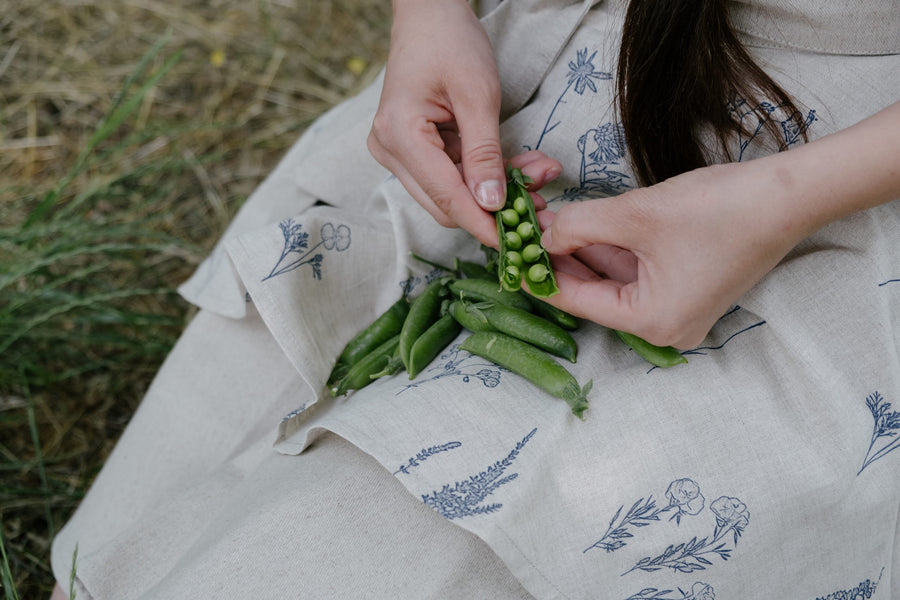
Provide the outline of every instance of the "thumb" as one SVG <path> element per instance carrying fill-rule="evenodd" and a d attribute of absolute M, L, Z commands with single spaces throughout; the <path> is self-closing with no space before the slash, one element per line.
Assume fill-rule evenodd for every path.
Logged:
<path fill-rule="evenodd" d="M 504 206 L 506 194 L 506 178 L 499 136 L 499 109 L 494 111 L 487 108 L 456 115 L 460 135 L 462 172 L 464 180 L 479 205 L 485 210 L 496 211 Z"/>

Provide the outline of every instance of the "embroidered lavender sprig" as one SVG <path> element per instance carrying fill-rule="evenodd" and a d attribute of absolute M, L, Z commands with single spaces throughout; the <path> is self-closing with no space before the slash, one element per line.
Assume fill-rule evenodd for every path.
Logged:
<path fill-rule="evenodd" d="M 406 464 L 400 466 L 393 474 L 397 475 L 398 473 L 409 474 L 410 469 L 417 467 L 431 456 L 457 448 L 461 446 L 461 442 L 455 441 L 430 447 L 422 450 L 408 460 Z"/>
<path fill-rule="evenodd" d="M 898 434 L 900 430 L 900 412 L 891 410 L 892 404 L 885 401 L 879 392 L 875 391 L 866 398 L 866 404 L 872 414 L 874 421 L 873 431 L 869 446 L 863 463 L 857 474 L 858 475 L 875 461 L 900 447 L 900 438 Z M 890 439 L 887 443 L 881 443 L 880 448 L 875 446 L 884 438 Z"/>
<path fill-rule="evenodd" d="M 485 470 L 453 485 L 445 484 L 442 489 L 422 496 L 422 501 L 448 519 L 492 513 L 503 506 L 499 503 L 484 505 L 483 501 L 500 487 L 516 479 L 519 475 L 515 473 L 504 476 L 524 447 L 537 431 L 536 427 L 524 437 L 505 458 L 496 462 Z"/>

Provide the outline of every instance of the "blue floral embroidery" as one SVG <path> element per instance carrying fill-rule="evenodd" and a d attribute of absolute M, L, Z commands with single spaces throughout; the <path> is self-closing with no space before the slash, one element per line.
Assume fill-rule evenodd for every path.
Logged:
<path fill-rule="evenodd" d="M 403 291 L 404 295 L 410 296 L 417 287 L 426 285 L 435 279 L 445 274 L 445 271 L 441 269 L 435 268 L 430 271 L 424 276 L 411 276 L 410 278 L 400 281 L 399 284 Z"/>
<path fill-rule="evenodd" d="M 711 503 L 709 507 L 716 517 L 716 525 L 711 538 L 707 536 L 699 539 L 695 536 L 691 540 L 675 545 L 670 545 L 657 557 L 645 557 L 622 575 L 638 570 L 650 572 L 666 568 L 683 573 L 705 570 L 712 563 L 706 556 L 717 555 L 723 560 L 728 560 L 733 550 L 726 538 L 730 531 L 735 547 L 749 520 L 749 512 L 745 504 L 737 498 L 722 496 Z"/>
<path fill-rule="evenodd" d="M 438 371 L 438 373 L 427 379 L 422 376 L 416 381 L 406 385 L 398 391 L 397 395 L 409 389 L 418 387 L 422 384 L 448 377 L 461 377 L 464 383 L 468 383 L 474 379 L 480 381 L 485 387 L 492 388 L 499 386 L 501 371 L 505 370 L 491 362 L 485 361 L 479 357 L 464 352 L 461 358 L 458 344 L 452 344 L 447 351 L 440 355 L 438 359 L 442 363 L 426 370 L 425 374 Z"/>
<path fill-rule="evenodd" d="M 326 250 L 334 250 L 341 252 L 347 249 L 351 242 L 351 233 L 349 227 L 343 224 L 336 227 L 331 223 L 324 224 L 320 230 L 321 241 L 313 247 L 309 248 L 309 234 L 303 230 L 303 224 L 295 222 L 290 218 L 278 223 L 285 241 L 280 257 L 271 271 L 262 281 L 294 270 L 304 265 L 311 265 L 314 279 L 321 280 L 323 255 L 318 253 L 310 257 L 314 250 L 322 246 Z"/>
<path fill-rule="evenodd" d="M 657 588 L 645 588 L 638 593 L 627 598 L 624 600 L 715 600 L 716 597 L 712 586 L 703 582 L 695 582 L 690 591 L 686 591 L 678 587 L 677 592 L 668 589 L 664 590 L 660 590 Z M 680 594 L 672 596 L 673 593 Z"/>
<path fill-rule="evenodd" d="M 444 485 L 441 490 L 422 496 L 423 501 L 447 519 L 453 519 L 496 512 L 503 505 L 499 503 L 483 505 L 483 501 L 500 487 L 518 478 L 518 472 L 504 476 L 505 471 L 510 467 L 524 447 L 537 431 L 536 427 L 525 436 L 505 458 L 495 463 L 477 475 L 471 476 L 466 480 Z"/>
<path fill-rule="evenodd" d="M 773 114 L 782 109 L 784 105 L 776 105 L 766 102 L 761 103 L 755 107 L 751 107 L 747 101 L 739 98 L 730 103 L 729 110 L 735 114 L 743 129 L 750 132 L 748 136 L 743 133 L 739 134 L 739 154 L 737 160 L 742 160 L 745 152 L 749 145 L 765 127 L 767 119 L 771 119 Z M 788 148 L 800 141 L 811 124 L 817 119 L 815 110 L 809 110 L 802 124 L 798 124 L 794 118 L 795 115 L 786 115 L 784 119 L 779 121 L 783 139 L 784 148 Z M 755 126 L 746 125 L 745 120 L 756 118 Z M 759 114 L 764 114 L 766 118 L 761 118 Z"/>
<path fill-rule="evenodd" d="M 816 600 L 857 600 L 870 599 L 874 595 L 883 575 L 884 567 L 881 571 L 877 580 L 874 582 L 868 579 L 860 583 L 855 587 L 851 589 L 838 591 L 828 594 L 827 596 L 817 597 Z"/>
<path fill-rule="evenodd" d="M 589 57 L 587 47 L 576 51 L 576 60 L 568 63 L 569 71 L 567 75 L 568 81 L 567 86 L 559 96 L 550 113 L 534 149 L 539 149 L 545 136 L 559 125 L 560 121 L 553 121 L 556 111 L 561 104 L 565 104 L 564 98 L 572 88 L 579 95 L 584 95 L 585 91 L 590 90 L 593 94 L 598 91 L 595 81 L 612 79 L 612 75 L 606 72 L 596 71 L 593 60 L 598 52 L 594 51 Z"/>
<path fill-rule="evenodd" d="M 658 508 L 652 495 L 635 502 L 623 517 L 619 521 L 624 505 L 619 508 L 612 518 L 606 531 L 601 539 L 585 549 L 583 553 L 595 548 L 603 549 L 607 552 L 613 552 L 627 545 L 626 539 L 632 538 L 634 534 L 629 531 L 628 527 L 642 528 L 658 520 L 663 513 L 673 512 L 669 519 L 680 523 L 682 516 L 693 516 L 699 514 L 705 506 L 705 499 L 698 484 L 691 479 L 683 478 L 671 482 L 666 492 L 666 496 L 669 500 L 668 505 Z"/>
<path fill-rule="evenodd" d="M 863 463 L 857 475 L 861 474 L 872 463 L 900 447 L 900 412 L 892 410 L 892 404 L 885 401 L 879 392 L 875 392 L 866 398 L 866 404 L 872 414 L 874 421 L 873 431 L 869 446 Z M 887 442 L 878 442 L 883 438 L 888 438 Z"/>
<path fill-rule="evenodd" d="M 457 448 L 461 446 L 461 442 L 455 441 L 423 449 L 413 457 L 409 458 L 406 464 L 400 466 L 393 474 L 397 475 L 398 473 L 409 474 L 410 469 L 417 467 L 420 463 L 425 461 L 431 456 Z"/>
<path fill-rule="evenodd" d="M 619 194 L 633 186 L 627 181 L 632 177 L 614 168 L 625 156 L 626 149 L 624 133 L 620 124 L 609 122 L 590 129 L 578 139 L 578 149 L 581 156 L 579 178 L 579 186 L 567 189 L 559 196 L 555 197 L 549 201 L 563 200 L 571 201 L 584 197 L 607 197 Z"/>
<path fill-rule="evenodd" d="M 763 320 L 742 328 L 728 336 L 722 343 L 714 346 L 701 346 L 682 352 L 683 355 L 707 355 L 709 351 L 720 350 L 727 344 L 736 337 L 767 323 Z M 741 306 L 736 306 L 720 318 L 720 322 L 725 318 L 741 310 Z M 646 372 L 649 373 L 659 367 L 653 366 Z"/>
<path fill-rule="evenodd" d="M 293 410 L 286 415 L 282 419 L 282 423 L 286 422 L 305 411 L 307 408 L 307 404 L 305 403 L 298 408 Z"/>

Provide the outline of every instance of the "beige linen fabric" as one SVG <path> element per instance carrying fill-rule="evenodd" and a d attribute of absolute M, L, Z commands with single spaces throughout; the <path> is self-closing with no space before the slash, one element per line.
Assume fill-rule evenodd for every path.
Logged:
<path fill-rule="evenodd" d="M 413 382 L 402 376 L 384 379 L 349 397 L 330 399 L 322 388 L 334 359 L 349 338 L 407 290 L 415 296 L 438 272 L 409 258 L 410 251 L 442 263 L 481 256 L 466 232 L 440 228 L 367 153 L 364 140 L 378 99 L 378 84 L 327 114 L 296 145 L 243 209 L 212 256 L 181 291 L 204 309 L 176 347 L 93 490 L 54 544 L 54 571 L 65 579 L 73 545 L 80 543 L 82 597 L 107 598 L 529 598 L 674 599 L 900 597 L 900 452 L 892 453 L 899 429 L 900 365 L 896 333 L 900 324 L 900 212 L 895 202 L 836 223 L 807 240 L 717 323 L 707 340 L 687 355 L 690 364 L 669 370 L 650 369 L 605 329 L 585 323 L 577 333 L 579 360 L 569 367 L 581 383 L 593 378 L 592 406 L 581 423 L 562 402 L 453 345 Z M 551 205 L 622 192 L 635 185 L 610 101 L 623 2 L 563 2 L 508 0 L 484 20 L 497 46 L 506 99 L 502 138 L 506 155 L 536 147 L 561 160 L 567 169 L 543 194 Z M 771 14 L 821 15 L 812 1 L 758 5 L 738 20 L 756 58 L 800 103 L 805 132 L 813 139 L 850 125 L 900 97 L 898 55 L 850 56 L 838 38 L 831 53 L 814 52 L 810 36 L 792 29 L 791 48 L 762 36 Z M 746 161 L 771 151 L 759 136 L 734 140 L 734 157 Z M 881 0 L 860 6 L 890 25 L 899 23 L 895 4 Z M 802 143 L 778 106 L 763 109 L 783 124 L 784 144 Z M 737 98 L 731 107 L 737 117 L 752 118 L 751 108 Z"/>
<path fill-rule="evenodd" d="M 161 599 L 246 598 L 279 600 L 293 598 L 461 598 L 485 597 L 515 600 L 530 598 L 489 549 L 474 536 L 450 524 L 408 494 L 373 459 L 336 436 L 322 432 L 305 455 L 289 458 L 272 452 L 272 417 L 293 409 L 303 384 L 251 307 L 245 319 L 234 320 L 201 310 L 174 348 L 120 442 L 71 522 L 56 539 L 53 566 L 61 581 L 68 581 L 72 548 L 78 543 L 78 599 Z M 363 532 L 367 535 L 346 536 L 347 531 Z"/>

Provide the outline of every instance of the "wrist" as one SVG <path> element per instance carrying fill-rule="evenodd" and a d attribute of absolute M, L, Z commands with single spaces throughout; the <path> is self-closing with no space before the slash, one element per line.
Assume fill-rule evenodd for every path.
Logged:
<path fill-rule="evenodd" d="M 767 183 L 764 187 L 769 192 L 763 202 L 770 201 L 775 205 L 767 207 L 779 214 L 779 226 L 785 234 L 792 235 L 799 241 L 830 223 L 860 211 L 900 198 L 900 138 L 893 133 L 900 129 L 900 102 L 850 127 L 793 149 L 745 163 L 755 171 L 752 175 Z"/>

